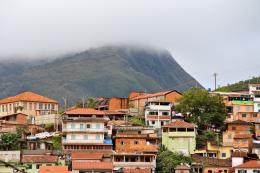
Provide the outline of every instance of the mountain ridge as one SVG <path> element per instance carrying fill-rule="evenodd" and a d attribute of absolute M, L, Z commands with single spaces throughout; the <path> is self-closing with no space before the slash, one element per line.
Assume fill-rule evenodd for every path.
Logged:
<path fill-rule="evenodd" d="M 197 86 L 202 87 L 199 83 L 184 70 L 174 59 L 168 51 L 134 46 L 105 46 L 97 48 L 93 48 L 77 53 L 58 58 L 41 64 L 31 65 L 24 67 L 17 73 L 12 73 L 9 75 L 0 75 L 0 90 L 4 92 L 0 93 L 0 98 L 12 95 L 24 91 L 34 91 L 61 101 L 63 97 L 68 99 L 73 102 L 82 97 L 97 97 L 101 96 L 106 97 L 110 97 L 114 96 L 121 97 L 127 97 L 128 93 L 134 90 L 139 91 L 155 92 L 163 90 L 174 89 L 182 92 L 193 86 Z"/>

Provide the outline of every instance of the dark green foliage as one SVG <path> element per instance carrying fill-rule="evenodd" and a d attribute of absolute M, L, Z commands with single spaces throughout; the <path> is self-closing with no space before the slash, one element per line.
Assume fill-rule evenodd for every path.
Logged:
<path fill-rule="evenodd" d="M 48 124 L 46 124 L 44 128 L 45 128 L 46 131 L 51 132 L 55 131 L 54 126 L 54 124 L 52 123 Z"/>
<path fill-rule="evenodd" d="M 178 153 L 174 153 L 168 150 L 164 149 L 163 149 L 161 150 L 160 150 L 157 156 L 157 163 L 156 172 L 161 173 L 169 173 L 174 172 L 174 168 L 178 165 L 182 163 L 191 163 L 192 161 L 192 159 L 191 158 Z"/>
<path fill-rule="evenodd" d="M 184 96 L 180 98 L 179 103 L 176 107 L 176 110 L 183 113 L 183 114 L 187 114 L 187 120 L 191 122 L 196 123 L 198 126 L 199 132 L 208 129 L 209 127 L 211 128 L 222 129 L 224 125 L 224 121 L 227 115 L 225 106 L 222 97 L 218 95 L 214 96 L 211 95 L 205 90 L 197 88 L 191 88 L 182 95 Z"/>
<path fill-rule="evenodd" d="M 52 140 L 53 144 L 53 148 L 54 150 L 58 150 L 62 149 L 61 142 L 62 139 L 61 136 L 55 136 L 57 137 L 53 137 Z"/>
<path fill-rule="evenodd" d="M 201 148 L 205 147 L 206 146 L 208 141 L 210 142 L 217 143 L 219 141 L 217 133 L 213 131 L 204 131 L 200 133 L 196 136 L 196 148 L 200 149 Z"/>
<path fill-rule="evenodd" d="M 77 102 L 76 107 L 80 108 L 84 108 L 82 107 L 87 108 L 95 108 L 97 105 L 97 99 L 95 98 L 86 98 L 88 99 L 84 100 L 84 107 L 83 105 L 83 101 L 81 100 Z"/>
<path fill-rule="evenodd" d="M 145 124 L 145 120 L 143 118 L 135 116 L 134 116 L 130 118 L 130 123 L 131 121 L 132 125 L 137 126 L 144 126 Z"/>
<path fill-rule="evenodd" d="M 132 91 L 141 91 L 154 92 L 169 89 L 174 89 L 183 91 L 197 84 L 197 81 L 192 78 L 189 74 L 185 72 L 173 58 L 169 52 L 164 50 L 156 50 L 149 48 L 143 48 L 131 46 L 106 46 L 99 48 L 93 49 L 72 55 L 68 55 L 50 62 L 37 63 L 25 67 L 19 64 L 7 64 L 13 68 L 5 67 L 4 74 L 0 73 L 0 98 L 16 94 L 20 92 L 28 90 L 57 99 L 63 104 L 63 97 L 67 99 L 67 104 L 72 105 L 83 96 L 100 97 L 109 97 L 113 96 L 122 97 L 126 97 Z M 17 73 L 11 71 L 19 69 Z"/>
<path fill-rule="evenodd" d="M 1 147 L 5 150 L 14 150 L 19 148 L 18 142 L 21 137 L 21 134 L 19 133 L 5 133 L 1 135 L 0 140 L 1 138 L 0 144 L 1 142 Z"/>
<path fill-rule="evenodd" d="M 239 83 L 236 83 L 222 87 L 217 89 L 217 91 L 227 92 L 244 91 L 248 91 L 249 87 L 248 89 L 248 84 L 259 84 L 260 82 L 260 77 L 252 77 L 254 78 L 248 80 L 237 82 Z"/>

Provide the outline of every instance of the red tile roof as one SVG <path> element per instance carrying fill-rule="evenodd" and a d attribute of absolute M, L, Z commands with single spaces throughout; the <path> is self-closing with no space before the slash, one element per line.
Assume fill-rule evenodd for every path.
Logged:
<path fill-rule="evenodd" d="M 133 169 L 124 168 L 123 173 L 151 173 L 151 170 L 147 168 L 143 169 L 137 169 L 139 168 Z"/>
<path fill-rule="evenodd" d="M 235 134 L 234 139 L 247 139 L 252 137 L 252 134 Z"/>
<path fill-rule="evenodd" d="M 251 160 L 235 167 L 236 168 L 260 168 L 260 160 Z"/>
<path fill-rule="evenodd" d="M 31 162 L 38 163 L 53 163 L 58 161 L 58 156 L 42 155 L 44 156 L 40 155 L 30 156 L 24 156 L 26 155 L 22 156 L 22 162 L 25 163 Z"/>
<path fill-rule="evenodd" d="M 72 169 L 79 170 L 85 169 L 84 170 L 88 169 L 92 170 L 93 169 L 98 170 L 96 169 L 107 170 L 111 170 L 113 169 L 113 165 L 112 162 L 82 162 L 72 161 Z"/>
<path fill-rule="evenodd" d="M 5 98 L 0 100 L 0 104 L 10 103 L 15 102 L 22 101 L 35 102 L 52 103 L 58 103 L 58 101 L 52 99 L 35 93 L 31 92 L 25 92 L 21 93 L 17 95 Z"/>
<path fill-rule="evenodd" d="M 159 119 L 166 120 L 170 120 L 171 118 L 171 116 L 163 115 L 161 116 L 159 116 Z M 147 119 L 157 120 L 158 119 L 158 116 L 147 116 Z"/>
<path fill-rule="evenodd" d="M 192 128 L 196 127 L 194 124 L 185 122 L 185 121 L 176 120 L 176 121 L 170 123 L 165 125 L 165 126 L 162 127 L 181 127 L 188 128 Z"/>
<path fill-rule="evenodd" d="M 167 94 L 171 92 L 176 92 L 180 94 L 178 91 L 174 90 L 167 90 L 169 91 L 165 91 L 154 93 L 145 93 L 139 96 L 131 98 L 130 100 L 144 99 L 153 97 L 162 96 Z"/>
<path fill-rule="evenodd" d="M 104 115 L 106 114 L 102 111 L 97 110 L 92 108 L 74 108 L 76 109 L 72 109 L 70 110 L 65 112 L 65 114 L 72 115 L 72 114 L 79 115 Z"/>
<path fill-rule="evenodd" d="M 40 166 L 39 171 L 39 173 L 70 173 L 70 171 L 68 171 L 68 166 Z"/>
<path fill-rule="evenodd" d="M 82 152 L 76 151 L 72 151 L 71 156 L 72 160 L 100 160 L 102 159 L 104 154 L 102 153 L 97 153 L 99 152 L 92 153 L 81 151 Z"/>

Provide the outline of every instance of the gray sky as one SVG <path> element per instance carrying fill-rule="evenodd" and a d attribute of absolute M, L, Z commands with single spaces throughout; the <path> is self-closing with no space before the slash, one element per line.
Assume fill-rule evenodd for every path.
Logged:
<path fill-rule="evenodd" d="M 188 72 L 203 84 L 206 88 L 213 87 L 213 72 L 218 73 L 218 83 L 221 85 L 234 82 L 254 76 L 260 76 L 260 0 L 254 0 L 135 0 L 44 0 L 40 1 L 36 0 L 0 0 L 0 59 L 12 57 L 26 57 L 35 58 L 45 56 L 50 56 L 79 51 L 89 48 L 111 43 L 135 43 L 146 44 L 166 48 L 172 53 L 175 58 L 184 68 Z"/>

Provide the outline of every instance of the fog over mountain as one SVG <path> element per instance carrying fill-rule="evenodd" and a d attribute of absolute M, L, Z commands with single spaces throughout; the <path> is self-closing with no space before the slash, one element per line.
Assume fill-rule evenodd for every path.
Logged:
<path fill-rule="evenodd" d="M 111 45 L 89 49 L 80 53 L 68 55 L 47 61 L 34 61 L 30 62 L 25 60 L 20 62 L 11 60 L 0 63 L 0 91 L 1 89 L 0 97 L 4 97 L 28 90 L 38 92 L 41 94 L 60 100 L 64 97 L 71 103 L 83 97 L 97 97 L 101 96 L 106 97 L 126 97 L 132 91 L 139 91 L 154 92 L 163 90 L 174 89 L 184 91 L 193 86 L 201 86 L 198 82 L 183 69 L 174 59 L 170 53 L 166 50 L 157 49 L 149 47 L 132 46 L 128 45 L 121 46 L 117 45 Z"/>

